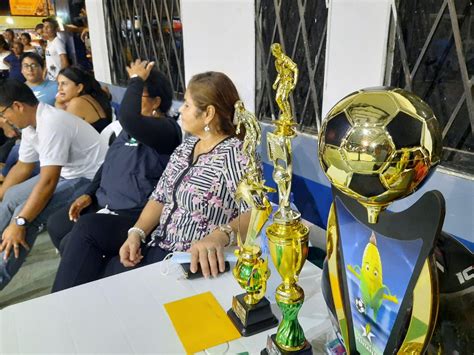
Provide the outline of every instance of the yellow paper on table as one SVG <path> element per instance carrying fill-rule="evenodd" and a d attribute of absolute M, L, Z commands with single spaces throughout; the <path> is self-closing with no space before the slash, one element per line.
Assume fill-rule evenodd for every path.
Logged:
<path fill-rule="evenodd" d="M 239 338 L 240 334 L 226 314 L 211 292 L 204 293 L 165 304 L 163 304 L 183 345 L 187 353 L 195 353 L 214 346 Z"/>

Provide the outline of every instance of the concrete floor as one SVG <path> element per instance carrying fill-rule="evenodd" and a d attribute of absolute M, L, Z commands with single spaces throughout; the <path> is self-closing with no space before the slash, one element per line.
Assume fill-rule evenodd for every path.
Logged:
<path fill-rule="evenodd" d="M 44 295 L 49 294 L 52 286 L 59 263 L 59 256 L 50 240 L 49 236 L 47 232 L 42 232 L 38 237 L 35 244 L 22 267 L 9 284 L 0 293 L 0 309 L 21 302 Z"/>

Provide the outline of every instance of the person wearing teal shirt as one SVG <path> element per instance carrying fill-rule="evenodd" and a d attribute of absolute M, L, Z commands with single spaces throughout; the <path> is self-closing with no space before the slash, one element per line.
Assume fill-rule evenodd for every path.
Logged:
<path fill-rule="evenodd" d="M 44 59 L 36 53 L 32 52 L 24 52 L 20 58 L 21 67 L 21 71 L 26 80 L 26 84 L 33 90 L 33 92 L 39 101 L 54 106 L 58 87 L 57 82 L 43 79 L 44 65 Z"/>
<path fill-rule="evenodd" d="M 44 65 L 44 59 L 36 53 L 32 52 L 24 52 L 20 58 L 21 72 L 26 79 L 26 83 L 32 90 L 37 99 L 41 102 L 54 106 L 58 87 L 57 82 L 43 79 Z M 4 177 L 6 177 L 11 168 L 16 164 L 18 157 L 19 143 L 16 143 L 14 146 L 10 145 L 11 149 L 5 161 L 5 165 L 1 171 L 0 180 Z M 39 165 L 38 163 L 30 176 L 36 176 L 39 172 Z M 13 142 L 16 142 L 15 132 L 11 132 L 8 136 L 13 136 Z M 9 127 L 4 125 L 4 130 L 9 130 Z"/>

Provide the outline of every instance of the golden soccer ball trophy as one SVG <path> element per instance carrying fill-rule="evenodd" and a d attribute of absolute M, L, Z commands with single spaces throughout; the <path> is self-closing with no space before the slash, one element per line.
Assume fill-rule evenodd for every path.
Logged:
<path fill-rule="evenodd" d="M 407 196 L 419 188 L 433 166 L 437 165 L 441 159 L 442 141 L 437 120 L 429 106 L 414 94 L 401 89 L 369 88 L 350 94 L 337 103 L 327 115 L 322 127 L 319 139 L 319 157 L 322 168 L 332 185 L 367 207 L 369 223 L 376 223 L 378 214 L 393 201 Z"/>
<path fill-rule="evenodd" d="M 423 353 L 432 333 L 437 313 L 437 281 L 432 248 L 444 218 L 444 199 L 439 192 L 428 192 L 407 210 L 399 213 L 385 213 L 385 208 L 394 201 L 408 196 L 422 186 L 441 159 L 442 139 L 437 119 L 429 106 L 416 95 L 398 88 L 368 88 L 353 93 L 340 100 L 328 113 L 322 127 L 319 138 L 319 157 L 322 168 L 332 185 L 335 198 L 329 214 L 327 232 L 327 259 L 322 281 L 323 287 L 331 289 L 331 295 L 325 294 L 328 305 L 337 321 L 336 329 L 340 332 L 347 352 L 359 351 L 367 345 L 374 354 L 393 352 L 408 354 Z M 382 336 L 373 327 L 389 324 L 376 318 L 383 302 L 388 302 L 395 321 L 392 329 L 386 328 L 387 339 L 385 343 L 380 340 Z M 347 260 L 357 254 L 357 245 L 365 236 L 359 232 L 372 230 L 372 234 L 364 252 L 361 267 L 356 270 L 350 265 L 345 267 Z M 412 271 L 393 273 L 383 279 L 403 293 L 397 297 L 391 294 L 387 285 L 382 284 L 382 262 L 392 268 L 411 263 Z M 387 244 L 398 249 L 392 259 L 380 257 L 382 252 L 393 255 L 393 249 L 387 249 Z M 373 265 L 377 266 L 374 279 L 365 277 Z M 377 244 L 374 231 L 386 242 L 381 246 Z M 421 246 L 408 245 L 407 241 L 418 240 Z M 404 251 L 415 248 L 417 253 L 409 254 Z M 351 292 L 353 296 L 360 291 L 360 298 L 350 298 Z M 365 321 L 365 327 L 362 331 L 358 325 Z M 377 349 L 372 340 L 372 336 L 377 338 Z M 356 282 L 351 281 L 351 273 L 356 276 Z M 411 302 L 409 309 L 404 299 Z M 380 288 L 376 289 L 378 279 Z M 354 308 L 358 315 L 354 317 Z"/>

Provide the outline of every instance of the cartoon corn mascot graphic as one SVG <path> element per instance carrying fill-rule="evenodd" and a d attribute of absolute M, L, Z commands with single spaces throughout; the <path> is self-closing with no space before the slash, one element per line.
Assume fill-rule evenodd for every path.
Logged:
<path fill-rule="evenodd" d="M 376 321 L 378 312 L 382 304 L 382 300 L 386 300 L 398 304 L 398 300 L 396 296 L 392 295 L 388 287 L 383 284 L 382 264 L 380 254 L 378 248 L 375 234 L 372 232 L 369 242 L 365 248 L 362 260 L 362 264 L 359 268 L 358 264 L 354 266 L 348 264 L 348 270 L 356 276 L 359 281 L 359 286 L 362 298 L 362 304 L 360 304 L 360 300 L 356 300 L 357 307 L 359 311 L 368 314 L 369 308 L 373 310 L 373 320 Z"/>

